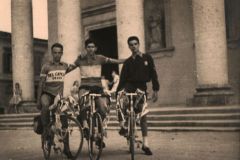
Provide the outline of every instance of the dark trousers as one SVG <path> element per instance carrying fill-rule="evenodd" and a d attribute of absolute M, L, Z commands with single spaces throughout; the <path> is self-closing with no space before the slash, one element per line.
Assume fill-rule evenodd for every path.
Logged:
<path fill-rule="evenodd" d="M 43 93 L 41 96 L 41 107 L 42 105 L 41 112 L 41 118 L 43 126 L 45 129 L 48 125 L 50 120 L 50 117 L 49 106 L 53 104 L 55 96 L 52 95 L 47 93 Z"/>
<path fill-rule="evenodd" d="M 102 88 L 97 86 L 92 86 L 86 85 L 84 86 L 80 86 L 79 91 L 79 104 L 81 108 L 80 116 L 78 118 L 82 124 L 82 121 L 87 119 L 87 112 L 90 108 L 90 106 L 85 105 L 90 103 L 83 102 L 81 98 L 84 93 L 88 92 L 93 93 L 102 94 L 103 92 Z M 110 100 L 108 96 L 103 95 L 102 97 L 96 97 L 95 100 L 95 106 L 96 112 L 100 114 L 103 121 L 105 119 L 108 114 L 110 110 L 109 105 L 110 107 Z"/>

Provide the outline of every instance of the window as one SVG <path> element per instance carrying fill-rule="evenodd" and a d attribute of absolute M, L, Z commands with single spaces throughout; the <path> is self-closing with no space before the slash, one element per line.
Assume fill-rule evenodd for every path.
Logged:
<path fill-rule="evenodd" d="M 3 73 L 8 74 L 12 73 L 12 55 L 11 48 L 4 47 L 3 50 L 4 48 L 3 57 Z"/>
<path fill-rule="evenodd" d="M 39 51 L 34 51 L 34 75 L 40 75 L 41 68 L 42 64 L 42 61 L 44 53 Z"/>
<path fill-rule="evenodd" d="M 159 51 L 162 49 L 168 48 L 172 47 L 171 35 L 170 24 L 170 0 L 145 0 L 144 3 L 144 18 L 145 24 L 146 50 L 149 52 L 154 52 Z"/>
<path fill-rule="evenodd" d="M 233 41 L 238 40 L 240 40 L 240 9 L 239 11 L 240 1 L 238 0 L 225 0 L 225 7 L 226 31 L 227 40 Z"/>

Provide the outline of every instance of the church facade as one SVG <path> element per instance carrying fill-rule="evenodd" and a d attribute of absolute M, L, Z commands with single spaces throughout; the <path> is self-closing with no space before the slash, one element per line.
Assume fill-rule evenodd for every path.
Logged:
<path fill-rule="evenodd" d="M 54 42 L 61 42 L 64 46 L 64 50 L 63 61 L 70 63 L 84 50 L 83 41 L 90 37 L 97 41 L 99 53 L 103 53 L 106 56 L 116 58 L 127 58 L 131 54 L 127 44 L 127 37 L 134 35 L 140 37 L 140 45 L 141 51 L 152 55 L 154 59 L 160 83 L 159 101 L 155 105 L 223 105 L 235 103 L 239 103 L 239 85 L 240 79 L 239 74 L 240 66 L 240 10 L 237 8 L 240 4 L 238 0 L 168 0 L 103 0 L 99 1 L 91 0 L 52 0 L 48 2 L 48 22 L 49 26 L 48 35 L 48 50 L 45 45 L 46 55 L 49 55 L 50 47 Z M 34 85 L 37 80 L 34 76 L 36 71 L 29 69 L 37 62 L 34 60 L 33 47 L 31 11 L 31 0 L 16 0 L 12 2 L 12 39 L 11 44 L 12 62 L 12 76 L 1 73 L 5 77 L 9 76 L 8 83 L 12 83 L 19 82 L 22 87 L 23 93 L 23 98 L 27 101 L 34 101 Z M 80 80 L 80 74 L 78 69 L 66 77 L 65 93 L 67 93 L 74 80 Z M 107 66 L 102 66 L 103 74 L 107 74 L 112 70 Z M 151 95 L 151 83 L 149 83 L 149 92 Z M 19 75 L 19 70 L 23 72 Z M 28 74 L 24 74 L 27 69 Z M 0 85 L 4 83 L 1 80 Z M 24 65 L 18 66 L 23 63 L 24 61 Z"/>

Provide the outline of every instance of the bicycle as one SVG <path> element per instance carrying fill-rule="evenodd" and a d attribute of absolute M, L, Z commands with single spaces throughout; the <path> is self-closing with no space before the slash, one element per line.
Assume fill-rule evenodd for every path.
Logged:
<path fill-rule="evenodd" d="M 49 160 L 50 159 L 51 151 L 53 148 L 55 154 L 59 154 L 60 152 L 60 157 L 63 158 L 64 151 L 64 147 L 68 147 L 69 151 L 70 151 L 72 156 L 71 159 L 74 160 L 78 157 L 82 149 L 83 143 L 83 139 L 82 128 L 78 121 L 73 117 L 77 117 L 75 110 L 76 110 L 73 105 L 71 101 L 73 100 L 69 97 L 65 99 L 57 95 L 54 101 L 55 103 L 49 107 L 50 113 L 50 121 L 47 127 L 46 132 L 42 134 L 42 148 L 45 160 Z"/>
<path fill-rule="evenodd" d="M 87 92 L 81 96 L 80 99 L 82 106 L 83 110 L 85 110 L 86 118 L 88 126 L 88 131 L 85 136 L 86 141 L 87 139 L 88 149 L 88 153 L 90 160 L 99 160 L 101 156 L 102 151 L 104 146 L 103 145 L 104 134 L 103 123 L 101 116 L 96 110 L 95 101 L 95 99 L 102 96 L 102 94 L 99 94 Z M 95 145 L 94 143 L 95 141 Z"/>
<path fill-rule="evenodd" d="M 145 92 L 139 89 L 137 89 L 135 93 L 128 93 L 123 90 L 118 92 L 117 99 L 116 110 L 118 118 L 120 116 L 122 121 L 127 124 L 127 135 L 125 135 L 126 138 L 128 143 L 130 146 L 129 147 L 131 155 L 131 159 L 134 160 L 135 150 L 135 144 L 137 144 L 138 149 L 142 143 L 142 141 L 138 140 L 136 140 L 138 129 L 137 131 L 137 126 L 138 124 L 139 126 L 141 117 L 147 113 L 149 111 L 145 108 L 147 107 L 146 98 Z M 137 113 L 135 111 L 137 108 L 137 106 L 142 99 L 143 99 L 143 107 L 141 110 L 141 112 Z M 124 97 L 127 98 L 127 106 L 124 106 L 124 103 L 126 104 L 126 101 L 124 102 Z M 126 114 L 123 113 L 124 107 L 125 109 Z"/>

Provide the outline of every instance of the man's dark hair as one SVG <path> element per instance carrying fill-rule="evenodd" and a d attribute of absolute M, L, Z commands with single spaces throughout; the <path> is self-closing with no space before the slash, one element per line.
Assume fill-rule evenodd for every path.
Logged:
<path fill-rule="evenodd" d="M 91 43 L 92 43 L 96 46 L 97 46 L 96 42 L 92 39 L 87 39 L 85 42 L 85 47 L 89 46 L 87 45 Z"/>
<path fill-rule="evenodd" d="M 139 38 L 136 36 L 130 36 L 127 41 L 129 45 L 129 43 L 130 41 L 135 40 L 139 43 Z"/>
<path fill-rule="evenodd" d="M 53 50 L 54 47 L 57 47 L 62 49 L 63 51 L 63 45 L 59 43 L 55 43 L 51 46 L 51 50 Z"/>

